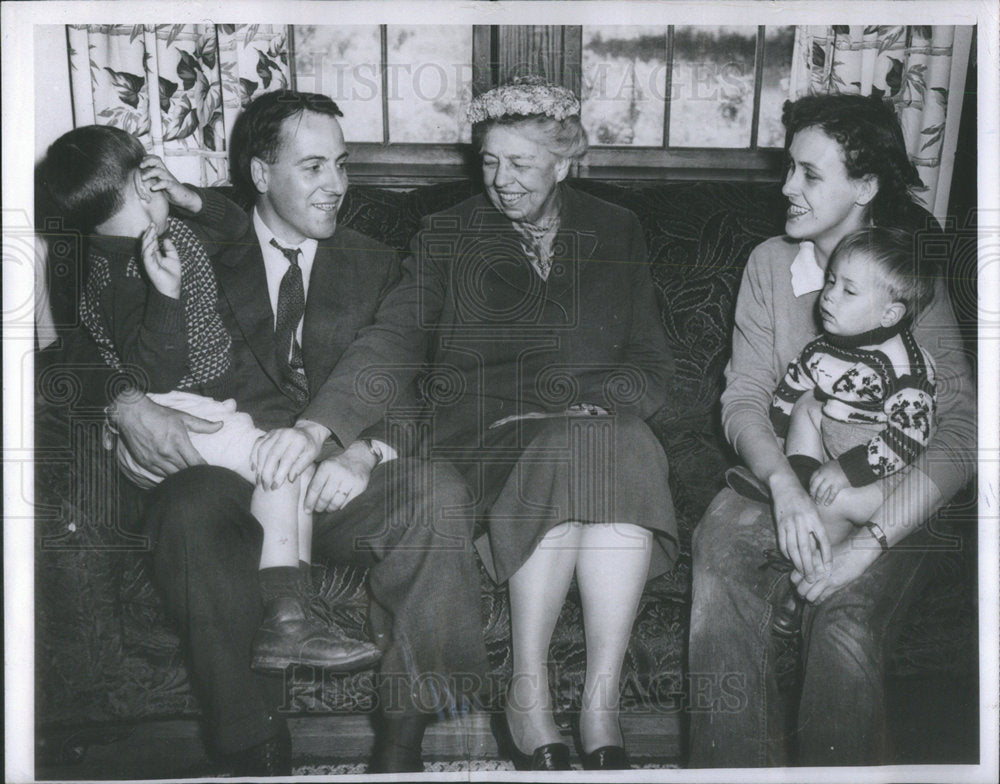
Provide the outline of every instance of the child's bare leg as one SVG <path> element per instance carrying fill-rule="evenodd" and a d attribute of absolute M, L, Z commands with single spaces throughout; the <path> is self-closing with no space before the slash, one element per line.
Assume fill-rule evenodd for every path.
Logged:
<path fill-rule="evenodd" d="M 811 475 L 827 457 L 822 438 L 822 404 L 810 391 L 799 397 L 793 407 L 790 417 L 789 428 L 785 443 L 785 453 L 802 486 L 808 491 Z"/>
<path fill-rule="evenodd" d="M 251 512 L 262 525 L 264 534 L 261 556 L 260 569 L 276 567 L 291 567 L 298 568 L 300 547 L 299 541 L 301 498 L 302 493 L 301 480 L 292 483 L 288 481 L 274 490 L 256 486 L 251 499 Z"/>
<path fill-rule="evenodd" d="M 800 396 L 794 405 L 791 413 L 788 432 L 785 443 L 785 455 L 800 454 L 812 457 L 821 462 L 825 459 L 825 451 L 823 446 L 821 429 L 822 413 L 822 405 L 811 392 L 806 392 Z"/>
<path fill-rule="evenodd" d="M 300 476 L 298 480 L 300 491 L 298 506 L 297 526 L 298 556 L 300 564 L 311 564 L 311 544 L 313 525 L 313 516 L 311 511 L 305 508 L 304 501 L 309 485 L 315 471 L 314 467 L 310 466 Z"/>
<path fill-rule="evenodd" d="M 276 489 L 271 490 L 256 486 L 251 501 L 251 513 L 261 522 L 264 532 L 260 569 L 282 566 L 299 567 L 301 563 L 310 564 L 311 558 L 312 512 L 304 507 L 304 500 L 314 469 L 310 467 L 295 482 L 286 482 Z"/>
<path fill-rule="evenodd" d="M 312 590 L 309 581 L 309 562 L 311 553 L 312 515 L 302 503 L 314 470 L 310 469 L 293 482 L 286 482 L 275 490 L 267 491 L 257 488 L 252 496 L 251 509 L 261 522 L 264 530 L 260 577 L 260 586 L 264 607 L 262 622 L 255 638 L 251 663 L 255 669 L 278 672 L 293 664 L 325 667 L 344 672 L 368 666 L 377 661 L 381 654 L 378 648 L 369 642 L 353 639 L 328 619 L 317 615 L 308 600 Z"/>
<path fill-rule="evenodd" d="M 821 504 L 816 507 L 831 545 L 839 543 L 847 539 L 856 527 L 868 521 L 883 504 L 882 483 L 876 482 L 862 487 L 849 487 L 840 491 L 829 506 Z"/>

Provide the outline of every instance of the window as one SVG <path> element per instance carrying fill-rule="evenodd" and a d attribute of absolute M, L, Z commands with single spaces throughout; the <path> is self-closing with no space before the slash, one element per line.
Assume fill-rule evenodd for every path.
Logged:
<path fill-rule="evenodd" d="M 582 117 L 591 142 L 589 166 L 649 168 L 654 176 L 662 176 L 664 169 L 686 167 L 702 169 L 732 169 L 773 177 L 779 165 L 784 133 L 780 118 L 790 76 L 794 38 L 794 27 L 702 26 L 639 27 L 629 26 L 582 27 Z"/>
<path fill-rule="evenodd" d="M 472 96 L 521 73 L 537 73 L 574 89 L 582 99 L 582 118 L 592 144 L 580 176 L 655 178 L 703 175 L 776 178 L 783 138 L 780 115 L 790 75 L 794 27 L 736 26 L 463 26 L 443 25 L 296 26 L 292 28 L 293 80 L 298 89 L 326 93 L 345 111 L 343 125 L 347 140 L 353 143 L 351 175 L 388 184 L 394 179 L 425 180 L 462 176 L 470 156 L 465 110 Z"/>

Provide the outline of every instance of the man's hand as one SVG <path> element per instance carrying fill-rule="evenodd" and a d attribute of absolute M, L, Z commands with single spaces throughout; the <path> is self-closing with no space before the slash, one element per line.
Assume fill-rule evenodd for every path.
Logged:
<path fill-rule="evenodd" d="M 800 570 L 792 571 L 790 577 L 798 592 L 805 600 L 815 604 L 820 604 L 841 588 L 849 584 L 862 575 L 875 560 L 881 552 L 879 545 L 865 530 L 833 546 L 831 568 L 812 582 L 807 580 Z M 870 544 L 864 537 L 871 539 Z"/>
<path fill-rule="evenodd" d="M 256 472 L 259 486 L 274 490 L 286 481 L 295 481 L 302 472 L 316 460 L 323 444 L 330 434 L 329 430 L 318 423 L 302 420 L 290 428 L 281 428 L 270 431 L 256 441 L 250 455 L 251 468 Z"/>
<path fill-rule="evenodd" d="M 165 236 L 162 240 L 162 251 L 155 225 L 151 223 L 141 235 L 142 262 L 145 270 L 153 286 L 164 296 L 174 299 L 180 299 L 182 272 L 179 256 L 171 240 Z"/>
<path fill-rule="evenodd" d="M 178 181 L 158 156 L 148 155 L 140 163 L 139 167 L 142 180 L 152 191 L 164 191 L 170 203 L 192 213 L 199 213 L 203 206 L 202 200 L 199 194 Z"/>
<path fill-rule="evenodd" d="M 205 461 L 193 446 L 188 436 L 189 432 L 212 433 L 222 428 L 223 422 L 214 422 L 156 404 L 144 395 L 129 395 L 127 399 L 121 395 L 112 407 L 111 416 L 112 422 L 137 463 L 157 476 L 165 477 L 186 467 L 201 464 Z"/>
<path fill-rule="evenodd" d="M 367 488 L 371 473 L 377 461 L 366 445 L 361 442 L 355 442 L 342 453 L 319 464 L 309 485 L 304 502 L 306 507 L 317 513 L 340 510 Z"/>
<path fill-rule="evenodd" d="M 797 571 L 804 575 L 810 584 L 829 568 L 831 557 L 829 540 L 815 505 L 792 473 L 775 479 L 770 483 L 774 507 L 777 540 L 780 551 L 791 560 Z"/>
<path fill-rule="evenodd" d="M 809 491 L 813 500 L 817 505 L 822 504 L 828 506 L 832 503 L 840 491 L 850 486 L 850 482 L 838 461 L 830 460 L 823 464 L 815 471 L 810 479 L 810 486 Z"/>

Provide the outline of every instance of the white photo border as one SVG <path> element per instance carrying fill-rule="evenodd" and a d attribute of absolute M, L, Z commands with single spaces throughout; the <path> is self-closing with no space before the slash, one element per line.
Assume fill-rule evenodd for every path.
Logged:
<path fill-rule="evenodd" d="M 334 22 L 338 24 L 427 23 L 429 11 L 450 24 L 601 24 L 613 19 L 615 24 L 897 24 L 901 17 L 913 24 L 977 25 L 979 215 L 994 217 L 980 222 L 980 312 L 995 313 L 1000 297 L 1000 141 L 998 12 L 995 0 L 828 2 L 801 0 L 713 3 L 596 1 L 572 2 L 263 2 L 252 0 L 230 2 L 4 2 L 0 8 L 2 17 L 4 261 L 3 267 L 4 513 L 5 726 L 6 781 L 34 781 L 34 676 L 33 533 L 29 500 L 32 496 L 31 453 L 32 387 L 31 336 L 8 323 L 8 314 L 34 290 L 33 268 L 7 255 L 8 245 L 31 228 L 33 210 L 32 171 L 35 161 L 34 26 L 79 23 L 212 23 L 216 21 L 292 24 Z M 1000 498 L 1000 324 L 980 324 L 979 335 L 979 518 L 980 764 L 851 768 L 851 781 L 995 782 L 998 778 L 998 673 L 998 607 L 1000 552 L 997 535 Z M 845 769 L 810 769 L 630 771 L 622 781 L 836 781 L 844 781 Z M 425 780 L 523 781 L 524 773 L 427 774 Z M 595 780 L 594 774 L 572 773 L 560 779 Z M 351 781 L 369 777 L 337 776 L 326 780 Z M 983 303 L 995 303 L 984 312 Z"/>

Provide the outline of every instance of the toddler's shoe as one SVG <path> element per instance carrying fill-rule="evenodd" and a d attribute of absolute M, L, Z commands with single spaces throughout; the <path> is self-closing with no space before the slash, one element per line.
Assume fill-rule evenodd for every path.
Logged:
<path fill-rule="evenodd" d="M 772 623 L 772 633 L 783 638 L 791 638 L 798 634 L 801 629 L 804 602 L 792 586 L 783 603 L 776 610 Z"/>
<path fill-rule="evenodd" d="M 804 601 L 797 592 L 794 585 L 788 579 L 787 584 L 788 591 L 782 603 L 777 609 L 772 620 L 772 632 L 776 635 L 783 638 L 789 638 L 798 634 L 801 628 Z M 761 570 L 773 569 L 781 573 L 791 572 L 794 568 L 793 562 L 776 549 L 766 549 L 763 553 L 765 561 L 760 566 Z"/>

